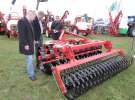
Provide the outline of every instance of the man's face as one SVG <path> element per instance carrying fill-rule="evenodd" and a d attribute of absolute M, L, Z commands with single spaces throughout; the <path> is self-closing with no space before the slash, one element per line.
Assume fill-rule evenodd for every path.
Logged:
<path fill-rule="evenodd" d="M 57 17 L 56 15 L 55 20 L 59 21 L 60 19 L 58 15 Z"/>
<path fill-rule="evenodd" d="M 42 15 L 40 15 L 38 16 L 39 20 L 42 20 L 44 16 Z"/>
<path fill-rule="evenodd" d="M 36 14 L 35 13 L 32 17 L 32 21 L 33 20 L 36 18 Z"/>
<path fill-rule="evenodd" d="M 31 21 L 33 21 L 35 19 L 36 15 L 37 14 L 32 14 L 30 17 Z"/>

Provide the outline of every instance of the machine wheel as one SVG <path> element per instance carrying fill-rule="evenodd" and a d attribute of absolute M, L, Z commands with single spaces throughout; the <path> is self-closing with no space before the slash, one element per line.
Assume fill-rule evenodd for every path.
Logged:
<path fill-rule="evenodd" d="M 6 30 L 5 33 L 9 39 L 10 37 L 11 39 L 11 36 L 8 30 Z"/>
<path fill-rule="evenodd" d="M 87 35 L 91 32 L 90 31 L 88 28 L 85 33 L 82 33 L 83 36 L 89 36 Z"/>
<path fill-rule="evenodd" d="M 83 36 L 88 36 L 88 35 L 87 31 L 86 33 L 82 33 Z"/>
<path fill-rule="evenodd" d="M 3 32 L 0 32 L 0 35 L 5 35 L 5 31 L 1 31 Z"/>
<path fill-rule="evenodd" d="M 74 27 L 73 32 L 73 33 L 78 34 L 79 34 L 79 32 L 76 27 L 75 29 Z"/>
<path fill-rule="evenodd" d="M 130 28 L 129 33 L 130 38 L 131 37 L 134 37 L 135 35 L 135 25 L 134 25 Z"/>
<path fill-rule="evenodd" d="M 6 33 L 7 37 L 10 38 L 11 38 L 10 33 Z"/>

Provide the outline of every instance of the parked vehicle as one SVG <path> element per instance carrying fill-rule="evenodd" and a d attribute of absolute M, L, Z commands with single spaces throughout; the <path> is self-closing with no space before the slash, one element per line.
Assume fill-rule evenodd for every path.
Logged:
<path fill-rule="evenodd" d="M 13 37 L 17 38 L 18 37 L 17 26 L 18 20 L 20 19 L 19 15 L 15 12 L 11 13 L 7 18 L 7 23 L 6 21 L 7 25 L 7 29 L 6 33 L 9 38 Z"/>
<path fill-rule="evenodd" d="M 128 35 L 131 36 L 135 36 L 135 16 L 128 16 Z"/>
<path fill-rule="evenodd" d="M 3 17 L 4 17 L 4 13 L 3 15 L 0 11 L 0 34 L 4 34 L 6 29 L 6 25 L 5 21 Z"/>

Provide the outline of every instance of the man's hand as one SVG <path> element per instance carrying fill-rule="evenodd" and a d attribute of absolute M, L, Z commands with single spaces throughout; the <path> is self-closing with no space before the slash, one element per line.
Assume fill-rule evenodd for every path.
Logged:
<path fill-rule="evenodd" d="M 25 45 L 25 50 L 29 50 L 29 45 Z"/>

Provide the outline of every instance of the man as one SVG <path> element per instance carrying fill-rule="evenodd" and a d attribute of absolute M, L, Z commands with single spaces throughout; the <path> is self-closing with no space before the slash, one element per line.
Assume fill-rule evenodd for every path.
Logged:
<path fill-rule="evenodd" d="M 45 15 L 43 11 L 39 11 L 38 14 L 33 21 L 32 24 L 34 32 L 35 40 L 35 47 L 36 61 L 37 62 L 36 66 L 39 67 L 39 63 L 37 57 L 38 59 L 38 51 L 41 46 L 42 46 L 43 42 L 43 36 L 42 38 L 43 30 L 43 26 L 42 21 L 44 16 L 45 18 Z"/>
<path fill-rule="evenodd" d="M 43 36 L 42 38 L 43 30 L 43 26 L 42 21 L 44 16 L 45 18 L 45 15 L 43 11 L 39 11 L 37 16 L 35 18 L 32 23 L 33 28 L 35 37 L 35 42 L 39 43 L 41 45 L 43 41 Z"/>
<path fill-rule="evenodd" d="M 55 20 L 52 24 L 51 27 L 52 33 L 51 33 L 53 41 L 54 40 L 58 40 L 61 33 L 61 31 L 63 28 L 63 24 L 60 20 L 59 16 L 57 16 L 56 15 Z"/>
<path fill-rule="evenodd" d="M 26 15 L 26 16 L 19 20 L 18 22 L 18 26 L 19 40 L 19 49 L 20 53 L 25 55 L 26 57 L 27 68 L 27 72 L 29 76 L 29 78 L 33 81 L 37 80 L 36 79 L 33 65 L 33 61 L 34 47 L 34 34 L 33 29 L 31 23 L 35 18 L 36 16 L 35 12 L 31 10 L 29 10 Z"/>
<path fill-rule="evenodd" d="M 23 6 L 23 17 L 25 17 L 27 13 L 27 8 L 24 4 Z"/>

